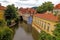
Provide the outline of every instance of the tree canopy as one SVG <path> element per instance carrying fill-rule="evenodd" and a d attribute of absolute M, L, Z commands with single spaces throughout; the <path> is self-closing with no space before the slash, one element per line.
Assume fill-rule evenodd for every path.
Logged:
<path fill-rule="evenodd" d="M 12 5 L 8 5 L 5 11 L 5 15 L 6 19 L 10 19 L 8 20 L 13 19 L 17 17 L 17 9 L 14 5 L 13 3 Z"/>
<path fill-rule="evenodd" d="M 43 31 L 42 30 L 39 36 L 39 40 L 55 40 L 57 39 L 53 36 Z"/>
<path fill-rule="evenodd" d="M 60 23 L 59 23 L 55 25 L 55 30 L 53 32 L 54 36 L 55 34 L 56 40 L 60 40 Z"/>
<path fill-rule="evenodd" d="M 52 11 L 54 6 L 52 3 L 53 2 L 46 2 L 44 3 L 40 6 L 37 8 L 37 12 L 40 13 L 42 13 L 48 11 Z"/>

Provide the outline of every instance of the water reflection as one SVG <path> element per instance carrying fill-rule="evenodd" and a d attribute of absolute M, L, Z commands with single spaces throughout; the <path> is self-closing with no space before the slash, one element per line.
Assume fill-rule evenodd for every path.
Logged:
<path fill-rule="evenodd" d="M 19 27 L 17 23 L 16 25 L 15 25 L 11 27 L 9 27 L 13 30 L 14 36 L 16 32 L 16 31 Z"/>
<path fill-rule="evenodd" d="M 15 32 L 13 40 L 33 40 L 32 34 L 31 33 L 27 33 L 25 30 L 27 28 L 23 27 L 28 25 L 24 25 L 24 23 L 18 23 L 20 24 L 16 25 L 12 28 Z M 24 28 L 25 28 L 25 29 L 24 29 Z"/>
<path fill-rule="evenodd" d="M 32 26 L 28 24 L 23 22 L 21 25 L 27 33 L 31 33 L 32 29 L 31 26 L 32 28 Z"/>

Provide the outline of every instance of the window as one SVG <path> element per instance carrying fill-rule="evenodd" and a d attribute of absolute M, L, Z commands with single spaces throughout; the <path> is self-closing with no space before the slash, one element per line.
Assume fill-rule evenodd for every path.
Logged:
<path fill-rule="evenodd" d="M 40 20 L 38 20 L 38 26 L 40 24 Z"/>
<path fill-rule="evenodd" d="M 41 24 L 42 27 L 42 21 L 40 22 Z"/>
<path fill-rule="evenodd" d="M 49 22 L 47 26 L 47 31 L 49 31 L 50 26 Z"/>
<path fill-rule="evenodd" d="M 37 17 L 36 17 L 35 21 L 37 25 L 39 22 L 39 21 Z"/>
<path fill-rule="evenodd" d="M 35 18 L 33 18 L 33 23 L 35 20 Z"/>
<path fill-rule="evenodd" d="M 41 21 L 39 19 L 39 25 L 41 25 Z"/>
<path fill-rule="evenodd" d="M 36 23 L 38 23 L 38 19 L 36 19 Z"/>
<path fill-rule="evenodd" d="M 44 22 L 44 29 L 46 29 L 46 22 Z"/>
<path fill-rule="evenodd" d="M 39 18 L 37 21 L 37 24 L 39 24 Z"/>
<path fill-rule="evenodd" d="M 34 18 L 34 22 L 37 20 L 35 19 L 37 18 L 33 17 Z"/>
<path fill-rule="evenodd" d="M 54 25 L 54 28 L 56 28 L 56 25 Z"/>
<path fill-rule="evenodd" d="M 43 20 L 42 22 L 42 28 L 43 26 Z"/>
<path fill-rule="evenodd" d="M 47 28 L 47 31 L 49 31 L 49 25 Z"/>
<path fill-rule="evenodd" d="M 35 19 L 36 24 L 37 22 L 36 17 Z"/>

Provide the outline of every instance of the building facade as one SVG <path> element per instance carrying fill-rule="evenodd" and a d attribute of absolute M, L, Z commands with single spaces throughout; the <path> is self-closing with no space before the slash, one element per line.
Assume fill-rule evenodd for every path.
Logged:
<path fill-rule="evenodd" d="M 51 35 L 53 35 L 53 32 L 55 28 L 55 24 L 56 25 L 58 21 L 58 17 L 53 15 L 54 14 L 50 13 L 39 14 L 38 13 L 33 16 L 32 29 L 32 34 L 34 39 L 37 40 L 38 40 L 39 36 L 40 32 L 41 34 L 41 30 L 42 30 Z"/>
<path fill-rule="evenodd" d="M 58 16 L 59 14 L 60 16 L 60 4 L 58 4 L 54 7 L 53 12 L 54 14 Z"/>
<path fill-rule="evenodd" d="M 7 8 L 5 7 L 0 4 L 0 19 L 4 19 L 4 10 Z"/>
<path fill-rule="evenodd" d="M 38 37 L 38 36 L 35 36 L 38 35 L 41 32 L 42 29 L 44 31 L 49 34 L 48 34 L 53 35 L 53 32 L 55 28 L 55 26 L 57 23 L 58 22 L 58 17 L 53 15 L 52 13 L 36 14 L 33 17 L 32 27 L 34 30 L 32 30 L 34 34 L 34 30 L 36 30 L 38 32 L 38 34 L 35 34 L 35 35 L 33 34 L 34 35 L 34 38 Z M 36 33 L 36 32 L 35 32 Z M 37 39 L 36 39 L 37 40 Z"/>
<path fill-rule="evenodd" d="M 34 15 L 36 12 L 36 10 L 32 8 L 20 8 L 19 11 L 19 15 L 23 17 L 23 20 L 28 21 L 28 19 L 29 17 Z"/>

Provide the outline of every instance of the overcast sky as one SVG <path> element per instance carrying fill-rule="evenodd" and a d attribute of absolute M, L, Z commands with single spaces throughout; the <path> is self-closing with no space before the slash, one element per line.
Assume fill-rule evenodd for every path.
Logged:
<path fill-rule="evenodd" d="M 38 6 L 45 2 L 50 1 L 54 4 L 56 5 L 56 4 L 60 3 L 60 0 L 0 0 L 0 3 L 4 6 L 6 6 L 10 4 L 16 4 L 14 5 L 20 8 L 21 7 L 27 8 L 25 7 L 33 7 Z"/>

